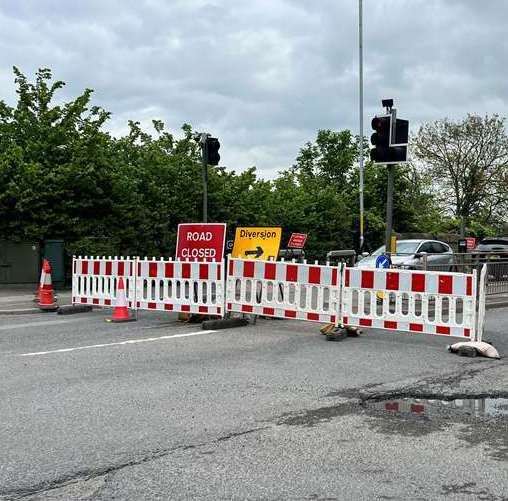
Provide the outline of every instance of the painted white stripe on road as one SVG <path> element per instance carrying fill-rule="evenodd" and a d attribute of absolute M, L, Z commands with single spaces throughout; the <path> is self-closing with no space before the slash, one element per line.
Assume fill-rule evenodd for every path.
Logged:
<path fill-rule="evenodd" d="M 83 317 L 79 318 L 58 320 L 40 321 L 18 324 L 12 324 L 8 325 L 0 326 L 0 330 L 7 330 L 23 328 L 42 326 L 48 325 L 49 326 L 62 324 L 73 323 L 84 321 Z"/>
<path fill-rule="evenodd" d="M 46 351 L 27 353 L 20 354 L 17 356 L 35 356 L 59 353 L 71 352 L 81 350 L 101 348 L 106 347 L 133 344 L 178 338 L 180 338 L 210 334 L 218 331 L 212 330 L 203 330 L 201 331 L 156 337 L 128 340 L 120 342 L 91 345 L 77 347 Z"/>

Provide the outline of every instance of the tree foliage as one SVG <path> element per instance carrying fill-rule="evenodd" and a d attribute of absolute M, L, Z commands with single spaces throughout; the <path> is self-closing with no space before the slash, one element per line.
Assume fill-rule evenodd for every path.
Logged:
<path fill-rule="evenodd" d="M 466 225 L 498 223 L 505 218 L 508 207 L 508 139 L 504 126 L 504 120 L 495 115 L 482 117 L 469 114 L 464 120 L 457 122 L 446 119 L 422 126 L 415 140 L 415 153 L 432 180 L 435 193 L 441 203 L 461 224 L 462 234 Z"/>
<path fill-rule="evenodd" d="M 144 131 L 137 122 L 130 120 L 128 133 L 121 137 L 112 137 L 104 127 L 110 116 L 108 112 L 92 104 L 93 90 L 87 89 L 76 98 L 64 103 L 56 96 L 65 83 L 53 80 L 50 69 L 39 69 L 32 84 L 19 70 L 14 68 L 18 99 L 14 108 L 0 100 L 0 239 L 23 240 L 64 239 L 68 253 L 119 255 L 173 255 L 178 223 L 201 221 L 202 191 L 200 153 L 190 125 L 185 124 L 177 136 L 167 131 L 161 121 L 153 120 L 153 132 Z M 231 229 L 238 225 L 278 225 L 284 229 L 286 236 L 292 231 L 309 233 L 307 255 L 312 258 L 323 258 L 328 250 L 355 247 L 358 243 L 358 171 L 357 164 L 358 139 L 348 131 L 319 130 L 315 141 L 305 144 L 296 157 L 295 163 L 272 180 L 259 179 L 254 167 L 239 173 L 223 167 L 209 168 L 209 217 L 211 221 L 226 222 Z M 429 180 L 413 166 L 397 167 L 395 194 L 395 230 L 400 231 L 438 231 L 446 223 L 428 188 Z M 386 190 L 386 170 L 368 163 L 365 169 L 366 242 L 371 249 L 383 242 Z"/>

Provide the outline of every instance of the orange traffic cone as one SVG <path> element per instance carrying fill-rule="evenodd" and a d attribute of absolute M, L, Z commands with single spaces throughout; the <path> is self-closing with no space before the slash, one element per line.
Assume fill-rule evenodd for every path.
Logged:
<path fill-rule="evenodd" d="M 39 284 L 34 294 L 34 300 L 32 300 L 36 303 L 39 303 L 40 297 L 40 292 L 44 283 L 45 274 L 44 267 L 44 261 L 46 260 L 43 260 L 43 265 L 41 269 L 41 272 Z"/>
<path fill-rule="evenodd" d="M 125 291 L 124 281 L 122 277 L 119 277 L 118 283 L 117 294 L 113 314 L 110 320 L 112 322 L 125 322 L 137 320 L 129 315 L 128 306 Z"/>
<path fill-rule="evenodd" d="M 55 311 L 58 307 L 55 299 L 52 285 L 51 272 L 51 266 L 48 260 L 45 259 L 43 262 L 43 267 L 41 275 L 41 284 L 39 288 L 39 300 L 38 305 L 41 310 L 46 311 Z"/>

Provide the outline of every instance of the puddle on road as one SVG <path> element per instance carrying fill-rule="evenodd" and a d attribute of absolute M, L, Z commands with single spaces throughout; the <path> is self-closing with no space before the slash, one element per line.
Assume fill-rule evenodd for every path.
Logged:
<path fill-rule="evenodd" d="M 380 433 L 387 435 L 395 434 L 416 437 L 446 430 L 452 424 L 461 423 L 462 427 L 458 433 L 458 438 L 469 446 L 482 446 L 488 455 L 494 459 L 505 462 L 508 458 L 508 435 L 505 430 L 508 422 L 508 398 L 490 398 L 470 398 L 449 400 L 405 398 L 379 401 L 367 401 L 363 403 L 364 407 L 373 419 L 370 424 L 371 428 Z"/>
<path fill-rule="evenodd" d="M 504 417 L 508 416 L 508 398 L 487 398 L 444 400 L 404 398 L 405 399 L 383 400 L 384 401 L 365 402 L 366 408 L 394 415 L 402 415 L 421 416 L 429 418 L 438 417 L 442 417 L 451 413 L 477 417 Z"/>

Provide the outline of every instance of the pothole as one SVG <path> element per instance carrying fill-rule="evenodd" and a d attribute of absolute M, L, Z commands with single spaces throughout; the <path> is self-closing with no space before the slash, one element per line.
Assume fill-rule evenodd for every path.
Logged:
<path fill-rule="evenodd" d="M 502 418 L 508 416 L 508 398 L 467 398 L 448 400 L 408 398 L 395 399 L 376 401 L 365 401 L 364 405 L 366 409 L 381 412 L 390 415 L 410 416 L 432 418 L 443 418 L 452 415 L 456 416 L 458 414 L 470 417 L 487 417 Z"/>

